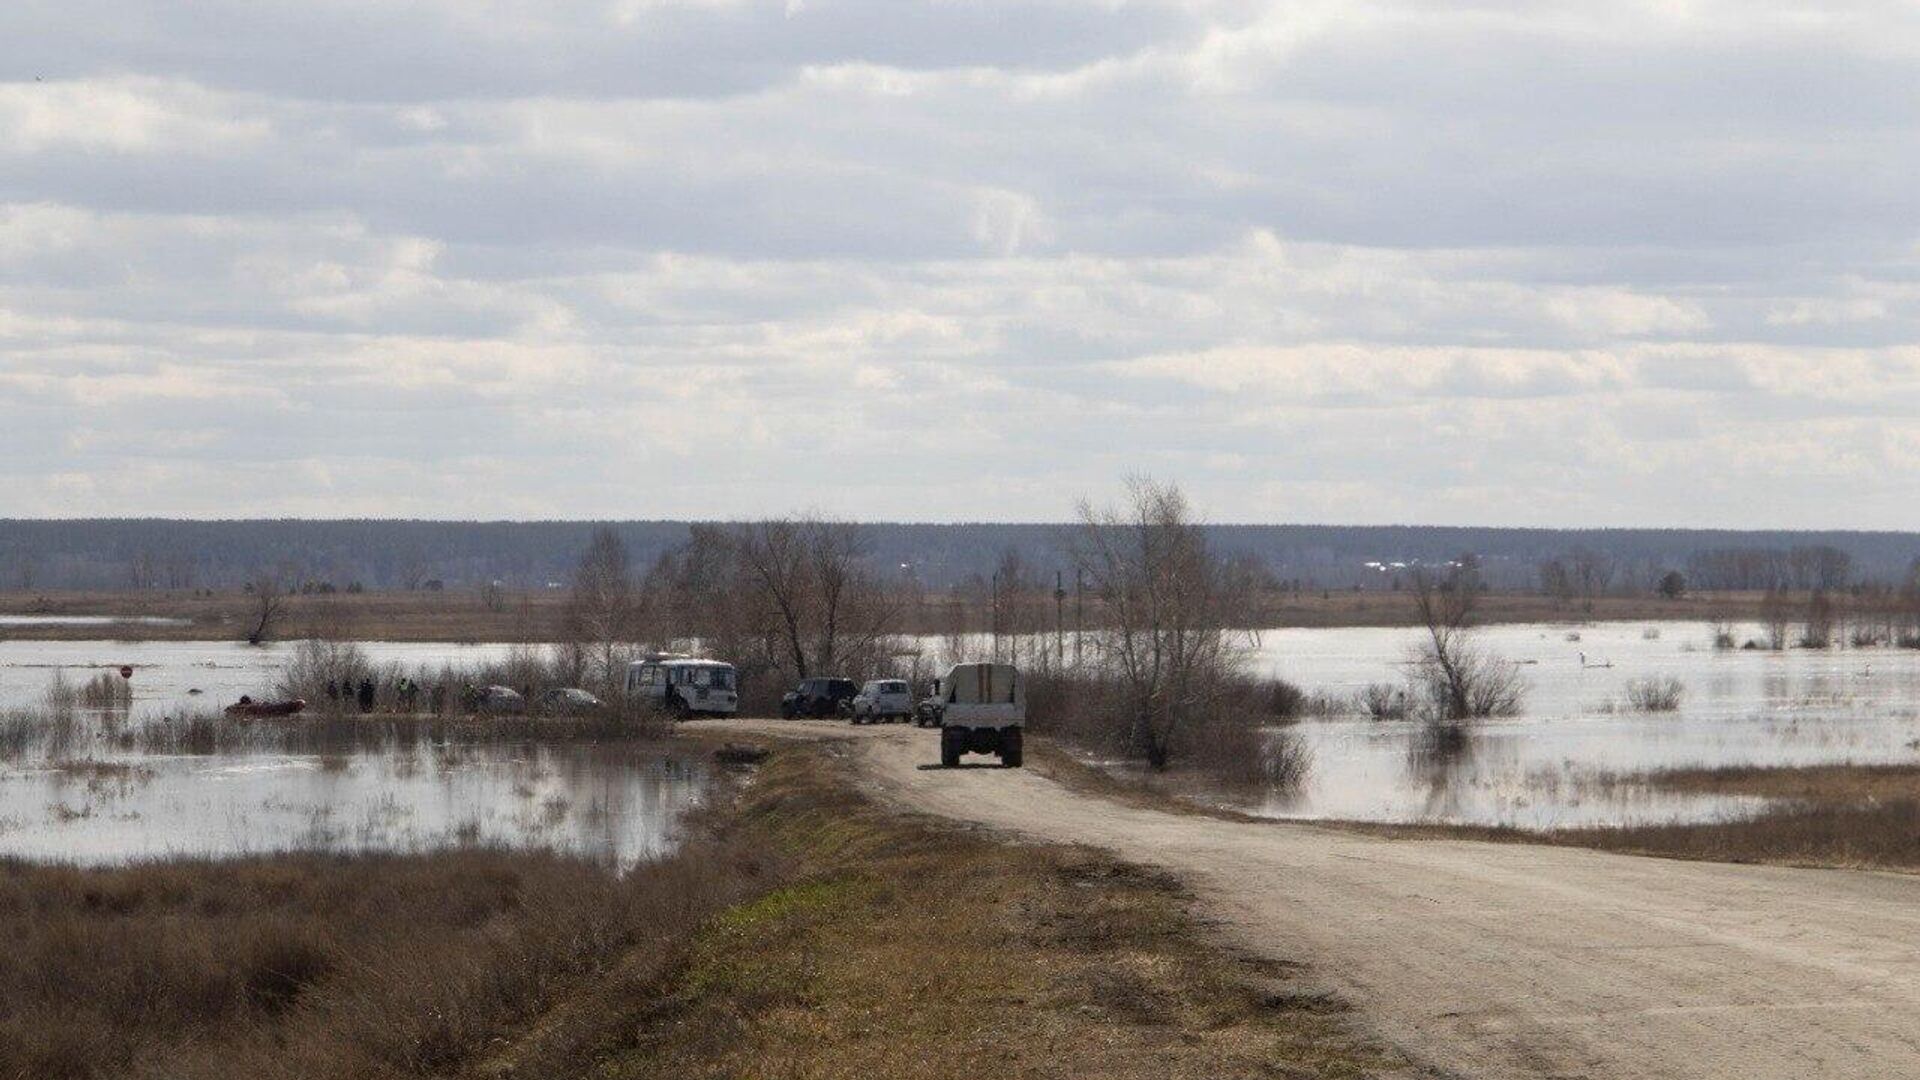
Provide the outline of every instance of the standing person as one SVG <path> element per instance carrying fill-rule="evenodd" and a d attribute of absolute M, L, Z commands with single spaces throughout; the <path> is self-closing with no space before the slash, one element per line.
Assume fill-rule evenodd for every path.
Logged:
<path fill-rule="evenodd" d="M 375 688 L 371 677 L 363 677 L 358 687 L 358 706 L 361 713 L 369 713 L 373 711 L 375 700 Z"/>

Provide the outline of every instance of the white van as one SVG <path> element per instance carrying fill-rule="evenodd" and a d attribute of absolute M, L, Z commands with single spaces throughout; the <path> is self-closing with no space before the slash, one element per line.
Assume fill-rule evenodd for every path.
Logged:
<path fill-rule="evenodd" d="M 1005 767 L 1020 767 L 1023 759 L 1023 729 L 1026 717 L 1023 680 L 1014 664 L 972 663 L 953 666 L 940 682 L 941 760 L 945 767 L 956 767 L 962 755 L 969 752 L 996 754 Z"/>
<path fill-rule="evenodd" d="M 738 711 L 738 685 L 734 666 L 724 662 L 680 656 L 656 655 L 628 664 L 623 691 L 627 697 L 681 717 L 696 715 L 731 716 Z"/>

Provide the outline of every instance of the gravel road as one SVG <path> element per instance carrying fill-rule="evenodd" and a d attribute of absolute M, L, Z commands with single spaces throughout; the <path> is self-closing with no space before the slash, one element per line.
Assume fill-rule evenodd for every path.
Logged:
<path fill-rule="evenodd" d="M 1920 1077 L 1920 877 L 1870 872 L 1807 870 L 1670 861 L 1551 847 L 1440 840 L 1387 840 L 1309 825 L 1244 823 L 1132 807 L 1067 789 L 1030 771 L 987 768 L 939 769 L 936 733 L 908 728 L 732 721 L 710 726 L 777 735 L 852 739 L 872 789 L 898 805 L 1036 838 L 1093 845 L 1181 874 L 1243 945 L 1278 958 L 1305 961 L 1365 1013 L 1380 1035 L 1443 1074 L 1466 1077 L 1699 1078 L 1809 1080 L 1813 1078 Z"/>

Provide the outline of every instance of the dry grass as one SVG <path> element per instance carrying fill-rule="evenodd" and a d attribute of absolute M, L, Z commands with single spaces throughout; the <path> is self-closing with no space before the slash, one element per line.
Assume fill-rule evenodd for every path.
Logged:
<path fill-rule="evenodd" d="M 1576 830 L 1553 834 L 1555 841 L 1622 851 L 1718 861 L 1779 863 L 1789 865 L 1920 870 L 1920 765 L 1831 765 L 1807 767 L 1741 767 L 1661 771 L 1639 778 L 1654 787 L 1704 794 L 1757 796 L 1781 801 L 1779 806 L 1753 819 L 1709 824 L 1637 827 L 1611 830 Z"/>
<path fill-rule="evenodd" d="M 1906 800 L 1876 805 L 1833 805 L 1784 808 L 1753 819 L 1721 823 L 1570 830 L 1538 835 L 1552 843 L 1639 854 L 1735 863 L 1763 863 L 1802 866 L 1920 870 L 1920 801 Z"/>
<path fill-rule="evenodd" d="M 1710 823 L 1542 830 L 1456 825 L 1401 825 L 1330 821 L 1318 824 L 1395 839 L 1422 840 L 1442 838 L 1579 847 L 1638 855 L 1736 863 L 1920 871 L 1920 765 L 1744 767 L 1671 771 L 1608 777 L 1607 783 L 1656 786 L 1703 794 L 1754 796 L 1779 800 L 1779 806 L 1752 818 Z M 1221 804 L 1233 791 L 1193 773 L 1153 776 L 1137 772 L 1117 773 L 1085 764 L 1059 747 L 1037 739 L 1028 748 L 1028 767 L 1076 790 L 1147 809 L 1208 816 L 1245 823 L 1279 824 Z"/>
<path fill-rule="evenodd" d="M 1920 765 L 1859 766 L 1834 765 L 1807 767 L 1743 767 L 1678 770 L 1608 777 L 1607 783 L 1650 786 L 1702 794 L 1763 797 L 1779 800 L 1778 805 L 1753 817 L 1718 822 L 1567 829 L 1544 831 L 1466 826 L 1412 826 L 1329 823 L 1375 835 L 1407 839 L 1456 838 L 1580 847 L 1630 854 L 1734 863 L 1920 871 Z"/>
<path fill-rule="evenodd" d="M 737 808 L 717 813 L 683 853 L 620 878 L 591 862 L 545 854 L 473 850 L 418 856 L 292 856 L 90 870 L 0 862 L 0 921 L 11 933 L 0 959 L 0 1077 L 303 1077 L 1087 1077 L 1363 1076 L 1395 1070 L 1400 1064 L 1357 1038 L 1338 1004 L 1296 971 L 1221 951 L 1204 936 L 1179 885 L 1091 852 L 1017 845 L 882 812 L 857 795 L 829 749 L 796 747 L 771 756 Z"/>
<path fill-rule="evenodd" d="M 620 879 L 589 862 L 535 853 L 463 851 L 423 856 L 282 856 L 225 863 L 183 862 L 98 871 L 8 863 L 0 867 L 0 918 L 11 930 L 0 962 L 0 1075 L 47 1078 L 114 1076 L 142 1072 L 173 1077 L 260 1077 L 427 1076 L 459 1072 L 611 959 L 637 953 L 666 958 L 702 918 L 751 889 L 763 873 L 753 859 L 729 849 L 704 847 Z"/>
<path fill-rule="evenodd" d="M 1709 794 L 1749 795 L 1829 805 L 1860 804 L 1893 800 L 1920 800 L 1920 764 L 1876 765 L 1837 764 L 1799 767 L 1767 767 L 1751 766 L 1659 771 L 1639 777 L 1639 781 L 1670 790 Z"/>
<path fill-rule="evenodd" d="M 608 1059 L 598 1074 L 609 1077 L 978 1078 L 1018 1077 L 1193 1078 L 1378 1075 L 1400 1064 L 1357 1038 L 1337 1002 L 1292 970 L 1224 952 L 1207 939 L 1190 912 L 1191 900 L 1176 882 L 1083 850 L 1003 844 L 974 833 L 887 816 L 852 794 L 843 780 L 826 788 L 787 755 L 769 766 L 751 812 L 756 823 L 809 869 L 804 880 L 730 912 L 695 940 L 690 962 L 652 1008 L 636 1044 Z"/>

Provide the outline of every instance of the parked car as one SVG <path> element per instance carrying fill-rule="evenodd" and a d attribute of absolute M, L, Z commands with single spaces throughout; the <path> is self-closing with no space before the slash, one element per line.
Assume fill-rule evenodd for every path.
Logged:
<path fill-rule="evenodd" d="M 858 687 L 850 679 L 822 677 L 803 679 L 794 690 L 782 695 L 781 716 L 790 719 L 805 717 L 830 717 L 840 715 L 858 693 Z"/>
<path fill-rule="evenodd" d="M 888 679 L 868 681 L 850 701 L 850 717 L 853 724 L 903 721 L 913 713 L 914 705 L 909 685 L 903 680 Z"/>
<path fill-rule="evenodd" d="M 917 727 L 941 727 L 944 707 L 944 694 L 942 680 L 935 678 L 928 695 L 915 703 L 913 719 Z"/>
<path fill-rule="evenodd" d="M 477 693 L 477 712 L 492 714 L 525 714 L 527 703 L 523 696 L 512 688 L 500 685 L 491 685 L 480 689 Z"/>
<path fill-rule="evenodd" d="M 535 710 L 542 715 L 575 716 L 598 712 L 602 707 L 602 701 L 591 693 L 579 688 L 549 688 L 538 695 L 535 702 Z"/>

